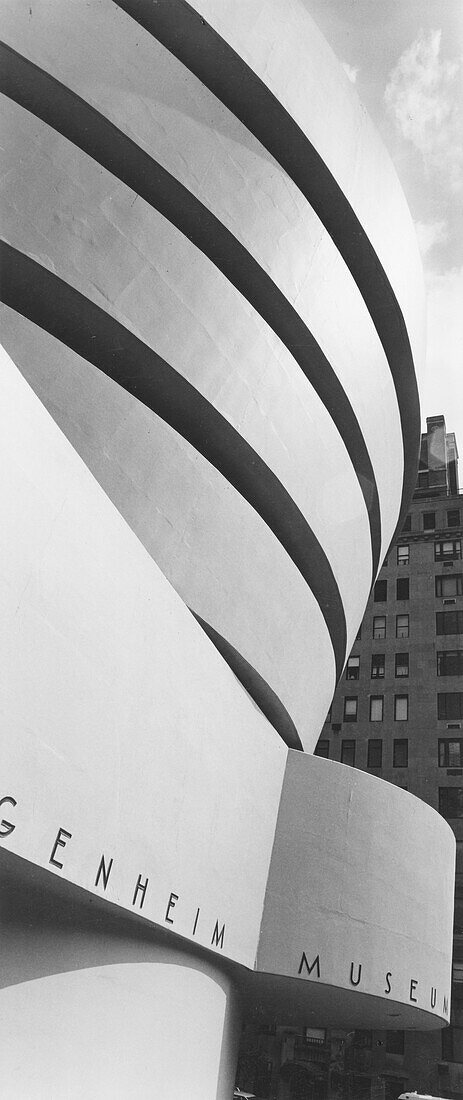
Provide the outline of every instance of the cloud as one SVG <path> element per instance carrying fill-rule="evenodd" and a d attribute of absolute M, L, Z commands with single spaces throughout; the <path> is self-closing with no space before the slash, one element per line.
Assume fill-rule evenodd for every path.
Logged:
<path fill-rule="evenodd" d="M 463 333 L 463 312 L 461 305 L 463 298 L 463 266 L 440 274 L 434 273 L 427 276 L 427 341 L 426 372 L 421 389 L 423 414 L 428 416 L 443 412 L 446 418 L 447 431 L 456 431 L 461 450 L 463 442 L 463 386 L 462 363 Z"/>
<path fill-rule="evenodd" d="M 431 172 L 438 172 L 452 191 L 456 191 L 463 186 L 463 127 L 462 66 L 459 61 L 444 60 L 441 56 L 441 30 L 434 30 L 426 34 L 421 30 L 413 43 L 404 51 L 390 75 L 384 94 L 386 106 L 399 131 L 422 155 L 426 169 Z"/>
<path fill-rule="evenodd" d="M 445 243 L 448 239 L 448 226 L 445 220 L 430 223 L 416 222 L 415 227 L 416 232 L 421 255 L 423 259 L 432 249 L 436 244 Z"/>
<path fill-rule="evenodd" d="M 358 76 L 359 68 L 357 67 L 353 67 L 346 62 L 341 62 L 343 68 L 347 75 L 349 80 L 355 85 Z"/>

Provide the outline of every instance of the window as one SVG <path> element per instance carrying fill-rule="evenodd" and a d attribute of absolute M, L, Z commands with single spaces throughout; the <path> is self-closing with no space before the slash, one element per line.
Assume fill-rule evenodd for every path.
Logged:
<path fill-rule="evenodd" d="M 396 653 L 395 658 L 395 677 L 409 677 L 409 653 Z"/>
<path fill-rule="evenodd" d="M 434 530 L 436 525 L 435 520 L 435 512 L 424 512 L 423 515 L 423 530 Z"/>
<path fill-rule="evenodd" d="M 404 533 L 411 531 L 411 518 L 412 520 L 411 514 L 408 514 L 405 519 L 402 529 Z"/>
<path fill-rule="evenodd" d="M 452 560 L 456 560 L 461 559 L 461 540 L 455 540 L 437 541 L 434 546 L 434 555 L 435 561 Z"/>
<path fill-rule="evenodd" d="M 381 694 L 381 696 L 370 696 L 370 721 L 383 721 L 384 698 Z"/>
<path fill-rule="evenodd" d="M 320 739 L 317 744 L 315 750 L 314 755 L 325 758 L 329 758 L 329 748 L 330 742 L 326 739 Z"/>
<path fill-rule="evenodd" d="M 418 488 L 420 489 L 429 487 L 429 475 L 428 471 L 422 471 L 418 473 Z"/>
<path fill-rule="evenodd" d="M 463 717 L 463 692 L 438 693 L 437 699 L 438 719 L 448 720 L 459 719 Z"/>
<path fill-rule="evenodd" d="M 322 1029 L 309 1027 L 305 1027 L 304 1030 L 303 1036 L 305 1043 L 315 1046 L 323 1046 L 326 1041 L 326 1029 Z"/>
<path fill-rule="evenodd" d="M 396 582 L 396 596 L 397 600 L 409 600 L 409 577 L 405 578 L 398 578 Z"/>
<path fill-rule="evenodd" d="M 394 695 L 394 717 L 395 721 L 404 721 L 408 720 L 408 695 Z"/>
<path fill-rule="evenodd" d="M 388 1031 L 386 1033 L 386 1052 L 392 1054 L 403 1055 L 405 1042 L 404 1031 Z"/>
<path fill-rule="evenodd" d="M 361 629 L 362 631 L 361 625 L 360 625 L 357 632 L 356 639 L 354 640 L 359 641 L 361 640 Z"/>
<path fill-rule="evenodd" d="M 447 527 L 458 527 L 460 524 L 460 509 L 447 510 Z"/>
<path fill-rule="evenodd" d="M 437 652 L 437 676 L 459 676 L 463 675 L 463 650 L 453 650 Z"/>
<path fill-rule="evenodd" d="M 371 665 L 371 678 L 384 678 L 385 672 L 385 654 L 372 654 Z"/>
<path fill-rule="evenodd" d="M 372 1049 L 372 1031 L 364 1029 L 360 1030 L 361 1029 L 354 1031 L 354 1036 L 353 1045 L 355 1049 Z"/>
<path fill-rule="evenodd" d="M 351 697 L 346 696 L 344 700 L 344 721 L 357 721 L 358 697 Z"/>
<path fill-rule="evenodd" d="M 359 680 L 359 672 L 360 660 L 359 656 L 350 656 L 347 662 L 346 671 L 346 680 Z"/>
<path fill-rule="evenodd" d="M 373 619 L 373 638 L 378 639 L 386 639 L 386 616 L 375 616 Z"/>
<path fill-rule="evenodd" d="M 443 1029 L 441 1033 L 441 1056 L 443 1061 L 454 1062 L 454 1028 L 450 1026 Z"/>
<path fill-rule="evenodd" d="M 397 565 L 408 565 L 410 558 L 410 549 L 408 544 L 406 545 L 402 545 L 397 547 Z"/>
<path fill-rule="evenodd" d="M 463 610 L 451 610 L 453 611 L 436 612 L 436 635 L 446 635 L 463 634 Z"/>
<path fill-rule="evenodd" d="M 452 768 L 458 768 L 463 766 L 463 753 L 462 749 L 463 743 L 463 739 L 440 739 L 438 745 L 438 753 L 439 767 Z"/>
<path fill-rule="evenodd" d="M 355 740 L 343 740 L 341 744 L 341 762 L 345 764 L 353 767 L 355 764 Z"/>
<path fill-rule="evenodd" d="M 387 580 L 381 579 L 377 580 L 374 586 L 374 602 L 385 602 L 387 599 Z"/>
<path fill-rule="evenodd" d="M 386 1054 L 405 1054 L 405 1032 L 386 1032 Z"/>
<path fill-rule="evenodd" d="M 367 767 L 372 768 L 382 768 L 382 739 L 369 739 L 368 742 Z"/>
<path fill-rule="evenodd" d="M 408 739 L 394 739 L 393 746 L 393 767 L 402 768 L 408 767 Z"/>
<path fill-rule="evenodd" d="M 459 787 L 445 787 L 439 789 L 439 811 L 445 819 L 459 818 L 463 818 L 463 788 Z"/>
<path fill-rule="evenodd" d="M 407 614 L 396 615 L 396 638 L 409 638 L 409 615 Z"/>
<path fill-rule="evenodd" d="M 444 575 L 436 576 L 435 581 L 435 589 L 437 597 L 450 597 L 461 596 L 463 593 L 463 574 L 452 574 L 450 575 Z"/>

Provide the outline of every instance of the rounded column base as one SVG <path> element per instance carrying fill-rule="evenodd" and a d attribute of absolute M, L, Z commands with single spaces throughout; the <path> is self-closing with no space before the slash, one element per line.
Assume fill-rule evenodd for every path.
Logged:
<path fill-rule="evenodd" d="M 5 1100 L 39 1100 L 80 1100 L 88 1097 L 163 1100 L 231 1100 L 233 1089 L 239 1037 L 239 999 L 230 977 L 193 954 L 151 944 L 140 953 L 140 962 L 132 959 L 53 973 L 5 987 L 0 992 L 0 1016 L 3 1035 L 9 1034 L 0 1056 L 1 1093 Z M 58 937 L 56 960 L 59 966 L 60 946 Z"/>

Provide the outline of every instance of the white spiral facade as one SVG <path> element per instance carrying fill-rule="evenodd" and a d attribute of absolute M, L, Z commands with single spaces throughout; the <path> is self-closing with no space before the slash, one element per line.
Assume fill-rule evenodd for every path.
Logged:
<path fill-rule="evenodd" d="M 3 773 L 5 875 L 18 899 L 34 867 L 41 898 L 48 886 L 100 896 L 107 921 L 120 906 L 156 938 L 139 960 L 125 916 L 117 950 L 90 948 L 79 966 L 64 930 L 59 966 L 51 944 L 39 950 L 41 973 L 25 960 L 2 991 L 12 1016 L 35 1012 L 27 986 L 42 987 L 55 1038 L 62 1028 L 54 1007 L 58 975 L 66 997 L 103 1006 L 105 974 L 135 982 L 149 964 L 158 975 L 153 1005 L 166 998 L 163 952 L 173 951 L 179 984 L 187 980 L 181 952 L 187 940 L 202 975 L 195 993 L 206 1020 L 217 1018 L 217 981 L 249 998 L 276 995 L 289 1013 L 388 1022 L 392 1002 L 397 1026 L 435 1026 L 448 1017 L 453 841 L 446 823 L 414 799 L 367 776 L 300 754 L 312 751 L 378 571 L 413 488 L 419 433 L 416 381 L 423 353 L 423 293 L 413 229 L 397 178 L 348 81 L 299 0 L 231 0 L 22 3 L 3 4 L 2 123 L 7 160 L 2 183 L 4 285 L 2 313 L 5 486 L 3 661 L 11 677 L 1 702 L 8 731 Z M 220 1040 L 203 1058 L 211 1066 L 209 1088 L 227 1096 L 234 1049 Z M 117 1039 L 98 1046 L 114 1095 L 127 1095 L 136 1057 L 131 1036 L 129 1075 L 117 1094 Z M 168 1096 L 192 1095 L 193 1054 L 167 1087 L 165 1068 L 157 1078 Z M 47 1081 L 48 1045 L 44 1036 L 24 1088 Z M 169 1062 L 169 1030 L 153 1007 L 159 1065 Z M 80 1096 L 70 1052 L 63 1071 L 70 1096 Z M 136 1095 L 149 1095 L 154 1069 L 149 1056 Z M 417 890 L 433 900 L 427 916 L 409 904 Z M 408 854 L 398 883 L 395 856 L 402 842 Z M 16 1033 L 9 1073 L 13 1083 L 21 1042 Z M 95 1088 L 96 1061 L 88 1056 L 86 1086 Z M 351 957 L 364 978 L 355 983 L 343 960 Z M 11 944 L 9 958 L 17 958 L 17 902 Z M 440 854 L 432 875 L 425 855 L 431 847 Z M 281 902 L 288 891 L 294 901 L 293 918 Z M 179 1011 L 192 1022 L 187 994 Z M 355 864 L 355 890 L 344 869 Z M 229 959 L 226 978 L 216 955 Z"/>

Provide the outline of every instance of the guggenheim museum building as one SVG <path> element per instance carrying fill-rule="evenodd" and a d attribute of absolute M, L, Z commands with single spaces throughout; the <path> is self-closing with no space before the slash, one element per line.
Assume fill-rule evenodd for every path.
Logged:
<path fill-rule="evenodd" d="M 258 1005 L 262 1018 L 353 1028 L 440 1029 L 449 1020 L 454 842 L 448 823 L 417 798 L 372 776 L 312 755 L 379 567 L 403 518 L 414 486 L 420 430 L 417 386 L 424 350 L 422 275 L 411 220 L 395 171 L 341 67 L 311 19 L 307 0 L 3 0 L 1 7 L 2 244 L 0 412 L 1 592 L 0 942 L 1 1093 L 9 1098 L 161 1097 L 165 1100 L 231 1100 L 242 1015 Z"/>

